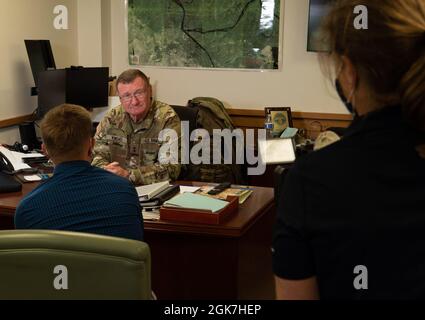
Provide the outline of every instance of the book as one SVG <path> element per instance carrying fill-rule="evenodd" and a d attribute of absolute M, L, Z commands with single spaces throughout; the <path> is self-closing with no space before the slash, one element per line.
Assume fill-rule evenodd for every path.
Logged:
<path fill-rule="evenodd" d="M 201 210 L 208 210 L 214 213 L 226 207 L 229 203 L 228 201 L 224 201 L 219 199 L 214 199 L 214 198 L 203 195 L 191 193 L 183 193 L 174 197 L 169 200 L 164 202 L 163 207 L 179 208 Z"/>
<path fill-rule="evenodd" d="M 200 194 L 218 199 L 225 200 L 230 196 L 237 196 L 239 201 L 239 204 L 243 204 L 253 192 L 253 189 L 248 187 L 242 187 L 233 186 L 230 188 L 228 188 L 218 194 L 214 195 L 211 195 L 207 193 L 215 186 L 202 186 L 196 193 Z"/>
<path fill-rule="evenodd" d="M 184 206 L 176 206 L 175 204 L 171 206 L 161 206 L 159 210 L 160 212 L 160 220 L 185 221 L 191 223 L 214 224 L 216 225 L 224 223 L 234 216 L 238 211 L 238 197 L 229 197 L 227 201 L 223 201 L 196 194 L 190 193 L 189 199 L 190 205 L 184 204 Z M 201 201 L 204 202 L 206 197 L 208 201 L 220 201 L 227 204 L 222 209 L 214 208 L 210 205 L 205 206 L 202 208 L 198 208 L 202 206 L 196 205 L 192 199 L 196 197 L 205 198 Z M 177 198 L 184 194 L 180 194 Z"/>
<path fill-rule="evenodd" d="M 171 185 L 153 197 L 151 199 L 147 200 L 140 201 L 140 205 L 143 207 L 153 207 L 162 205 L 165 201 L 170 199 L 178 193 L 180 192 L 180 186 L 178 185 Z"/>
<path fill-rule="evenodd" d="M 140 201 L 144 201 L 149 200 L 157 195 L 162 191 L 169 187 L 169 181 L 165 181 L 161 182 L 152 184 L 135 187 Z"/>
<path fill-rule="evenodd" d="M 218 195 L 218 199 L 227 199 L 228 196 L 238 196 L 239 200 L 239 204 L 243 204 L 253 192 L 253 191 L 254 190 L 250 189 L 229 188 L 228 188 Z"/>

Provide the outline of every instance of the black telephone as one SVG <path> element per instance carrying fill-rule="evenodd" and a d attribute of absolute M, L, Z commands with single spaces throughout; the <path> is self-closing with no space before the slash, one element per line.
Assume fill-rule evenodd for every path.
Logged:
<path fill-rule="evenodd" d="M 13 176 L 10 176 L 15 173 L 13 165 L 11 163 L 8 158 L 4 156 L 4 154 L 0 152 L 0 193 L 17 192 L 21 191 L 22 189 L 22 184 L 15 180 Z"/>
<path fill-rule="evenodd" d="M 9 174 L 14 174 L 14 168 L 12 164 L 6 156 L 1 152 L 0 153 L 0 171 Z"/>
<path fill-rule="evenodd" d="M 12 174 L 19 173 L 34 173 L 38 172 L 38 169 L 34 168 L 29 168 L 21 169 L 16 171 L 9 159 L 0 151 L 0 171 L 4 173 L 12 175 Z"/>

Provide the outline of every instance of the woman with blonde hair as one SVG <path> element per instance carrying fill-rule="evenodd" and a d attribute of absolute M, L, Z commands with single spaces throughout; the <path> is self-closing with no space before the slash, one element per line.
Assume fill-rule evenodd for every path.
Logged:
<path fill-rule="evenodd" d="M 326 64 L 333 72 L 336 88 L 343 102 L 355 118 L 341 140 L 304 157 L 293 166 L 286 177 L 279 205 L 273 243 L 273 266 L 276 277 L 277 299 L 396 299 L 425 298 L 425 65 L 425 0 L 340 0 L 333 6 L 324 26 L 331 52 L 326 56 Z M 368 29 L 359 29 L 355 22 L 358 15 L 356 7 L 361 5 L 367 7 Z"/>

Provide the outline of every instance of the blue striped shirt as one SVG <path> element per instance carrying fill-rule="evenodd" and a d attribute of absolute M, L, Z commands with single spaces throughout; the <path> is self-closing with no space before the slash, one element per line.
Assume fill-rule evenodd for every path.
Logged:
<path fill-rule="evenodd" d="M 138 197 L 134 186 L 127 180 L 102 169 L 93 167 L 86 161 L 72 161 L 59 164 L 55 169 L 52 177 L 39 185 L 22 200 L 16 210 L 15 217 L 15 228 L 20 229 L 43 229 L 64 230 L 93 233 L 139 240 L 143 240 L 143 221 Z"/>

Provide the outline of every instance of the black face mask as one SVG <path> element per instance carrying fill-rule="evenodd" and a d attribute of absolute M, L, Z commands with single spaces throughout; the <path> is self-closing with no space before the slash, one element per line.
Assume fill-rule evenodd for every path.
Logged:
<path fill-rule="evenodd" d="M 337 93 L 349 112 L 354 115 L 358 115 L 357 114 L 351 102 L 349 102 L 343 92 L 342 88 L 338 79 L 335 80 L 335 85 Z"/>

